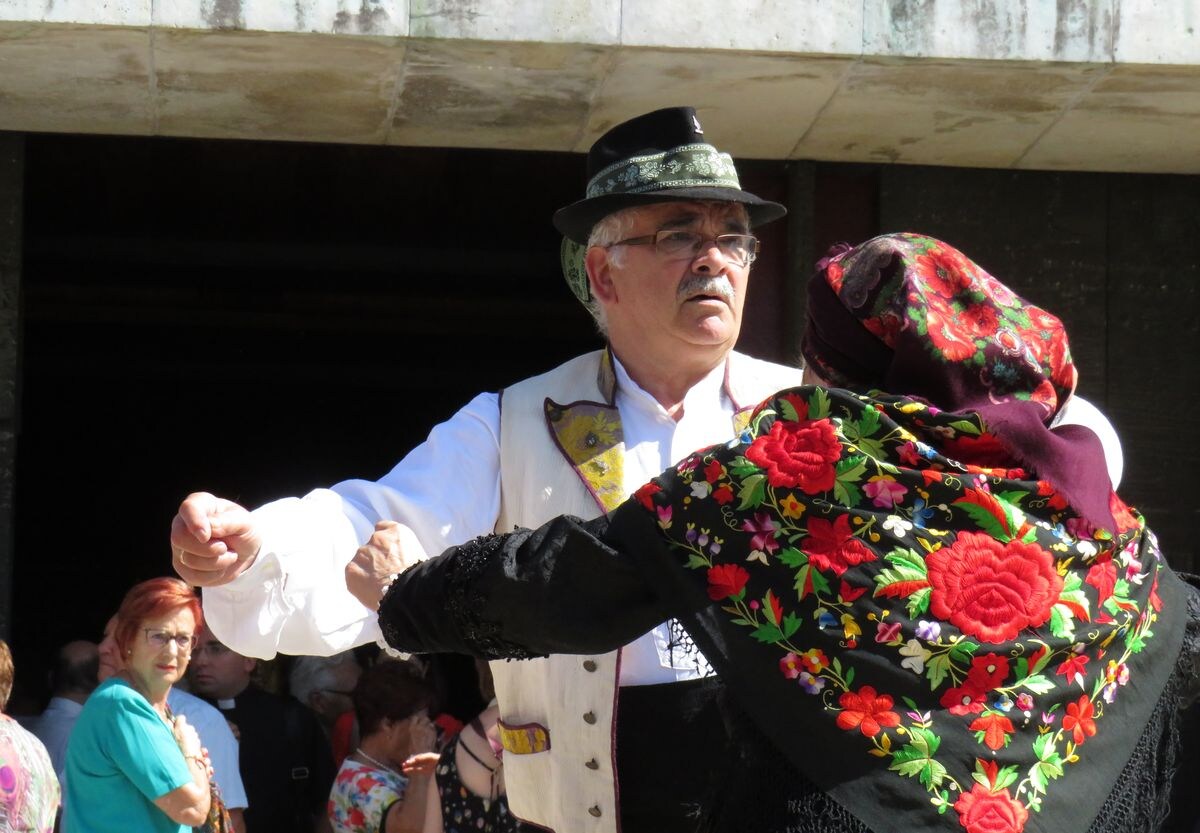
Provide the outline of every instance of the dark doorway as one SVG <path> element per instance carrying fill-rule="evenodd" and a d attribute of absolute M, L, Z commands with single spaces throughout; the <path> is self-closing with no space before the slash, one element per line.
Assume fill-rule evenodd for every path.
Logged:
<path fill-rule="evenodd" d="M 251 506 L 351 477 L 378 478 L 440 422 L 482 390 L 495 390 L 601 344 L 587 315 L 562 284 L 552 212 L 582 195 L 584 157 L 567 154 L 45 135 L 27 138 L 22 417 L 17 466 L 13 633 L 19 679 L 13 710 L 41 707 L 47 694 L 40 684 L 54 648 L 71 638 L 96 638 L 128 586 L 170 572 L 167 525 L 183 495 L 202 488 Z M 777 286 L 748 312 L 743 346 L 764 357 L 780 357 Z M 764 195 L 784 202 L 782 163 L 753 163 L 745 171 Z M 781 229 L 756 270 L 760 285 L 785 268 Z"/>

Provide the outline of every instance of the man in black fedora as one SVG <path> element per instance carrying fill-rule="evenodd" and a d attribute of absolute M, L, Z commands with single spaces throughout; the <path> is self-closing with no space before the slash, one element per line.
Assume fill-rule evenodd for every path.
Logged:
<path fill-rule="evenodd" d="M 352 481 L 250 511 L 204 492 L 186 497 L 171 527 L 174 567 L 187 581 L 204 586 L 206 623 L 221 641 L 247 656 L 332 653 L 379 637 L 375 611 L 384 589 L 400 568 L 397 541 L 432 554 L 496 530 L 536 526 L 564 512 L 589 519 L 615 507 L 637 486 L 698 447 L 726 441 L 743 430 L 752 407 L 773 391 L 799 383 L 800 371 L 734 353 L 752 261 L 759 248 L 752 229 L 784 215 L 785 209 L 741 189 L 732 159 L 709 144 L 693 108 L 657 110 L 616 126 L 598 139 L 589 152 L 587 194 L 555 214 L 567 282 L 592 313 L 609 344 L 538 376 L 475 398 L 377 482 Z M 557 832 L 688 830 L 705 785 L 691 776 L 715 750 L 703 747 L 703 722 L 713 718 L 711 668 L 677 623 L 666 622 L 619 651 L 593 656 L 552 656 L 492 665 L 501 715 L 504 778 L 513 815 Z M 471 598 L 453 595 L 447 614 L 476 629 Z"/>

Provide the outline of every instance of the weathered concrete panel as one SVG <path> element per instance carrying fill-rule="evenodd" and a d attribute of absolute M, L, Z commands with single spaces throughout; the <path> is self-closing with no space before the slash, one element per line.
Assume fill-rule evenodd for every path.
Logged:
<path fill-rule="evenodd" d="M 138 134 L 150 134 L 154 128 L 150 102 L 149 35 L 147 30 L 61 24 L 45 25 L 12 22 L 0 24 L 0 130 Z"/>
<path fill-rule="evenodd" d="M 410 41 L 399 96 L 386 142 L 403 145 L 562 150 L 575 146 L 581 123 L 585 123 L 594 89 L 605 69 L 606 49 L 560 44 L 502 44 L 477 42 Z"/>
<path fill-rule="evenodd" d="M 106 26 L 145 27 L 151 23 L 151 0 L 107 0 L 101 3 L 94 0 L 0 0 L 0 20 L 57 23 L 71 23 Z"/>
<path fill-rule="evenodd" d="M 863 3 L 859 0 L 823 0 L 819 3 L 793 0 L 748 0 L 732 4 L 724 0 L 623 0 L 621 11 L 621 43 L 628 46 L 683 47 L 698 49 L 781 52 L 855 56 L 861 54 L 863 45 Z"/>
<path fill-rule="evenodd" d="M 263 33 L 241 32 L 209 33 L 200 38 L 186 32 L 162 30 L 155 34 L 157 128 L 162 135 L 382 143 L 404 48 L 391 38 L 341 38 L 323 35 L 284 37 Z"/>
<path fill-rule="evenodd" d="M 1178 67 L 1167 70 L 1160 67 L 1117 65 L 1072 108 L 1063 114 L 1018 163 L 1023 168 L 1067 168 L 1120 171 L 1200 173 L 1200 67 Z"/>
<path fill-rule="evenodd" d="M 602 132 L 630 117 L 659 107 L 689 104 L 696 107 L 704 127 L 720 140 L 719 148 L 741 158 L 788 159 L 800 137 L 806 133 L 837 88 L 852 59 L 831 58 L 820 60 L 761 54 L 624 49 L 616 57 L 615 63 L 604 84 L 602 97 L 591 107 L 586 128 L 572 149 L 583 153 Z M 754 95 L 730 95 L 728 91 L 754 89 Z"/>
<path fill-rule="evenodd" d="M 1182 0 L 1178 2 L 1164 2 L 1160 0 L 1120 0 L 1119 25 L 1115 33 L 1113 59 L 1121 63 L 1139 63 L 1195 65 L 1200 63 L 1200 4 L 1192 0 Z"/>
<path fill-rule="evenodd" d="M 864 55 L 979 59 L 1101 62 L 1111 60 L 1116 0 L 1013 0 L 964 0 L 960 2 L 939 2 L 935 0 L 888 0 L 883 3 L 865 3 L 863 50 Z"/>
<path fill-rule="evenodd" d="M 558 43 L 613 44 L 618 42 L 622 12 L 622 0 L 559 0 L 549 3 L 544 0 L 410 0 L 409 33 L 412 37 Z"/>
<path fill-rule="evenodd" d="M 406 0 L 296 0 L 289 2 L 274 0 L 154 0 L 154 26 L 219 31 L 239 30 L 384 36 L 401 37 L 408 34 L 408 9 Z"/>
<path fill-rule="evenodd" d="M 863 61 L 854 67 L 815 125 L 795 149 L 794 158 L 873 162 L 1008 167 L 1018 160 L 1100 70 L 1094 66 L 1061 64 L 1028 64 L 998 65 L 972 61 Z"/>

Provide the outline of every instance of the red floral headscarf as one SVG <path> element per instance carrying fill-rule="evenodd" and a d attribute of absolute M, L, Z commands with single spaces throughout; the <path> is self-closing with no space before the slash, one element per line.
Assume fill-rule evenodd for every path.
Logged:
<path fill-rule="evenodd" d="M 1082 426 L 1049 427 L 1074 390 L 1078 379 L 1064 327 L 1057 317 L 1025 301 L 953 247 L 930 237 L 907 233 L 881 236 L 853 248 L 840 244 L 821 262 L 809 285 L 808 321 L 802 348 L 807 361 L 833 385 L 854 389 L 874 389 L 920 397 L 948 412 L 978 412 L 989 429 L 986 435 L 953 450 L 965 461 L 989 466 L 1016 463 L 1032 469 L 1058 489 L 1094 526 L 1112 531 L 1116 526 L 1109 508 L 1110 485 L 1100 438 Z"/>

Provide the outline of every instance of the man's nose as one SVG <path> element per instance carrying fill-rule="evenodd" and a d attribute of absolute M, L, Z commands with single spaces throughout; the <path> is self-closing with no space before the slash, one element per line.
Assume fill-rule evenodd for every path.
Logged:
<path fill-rule="evenodd" d="M 719 247 L 714 236 L 702 241 L 700 250 L 692 260 L 692 271 L 703 274 L 720 274 L 730 265 L 731 261 Z"/>

